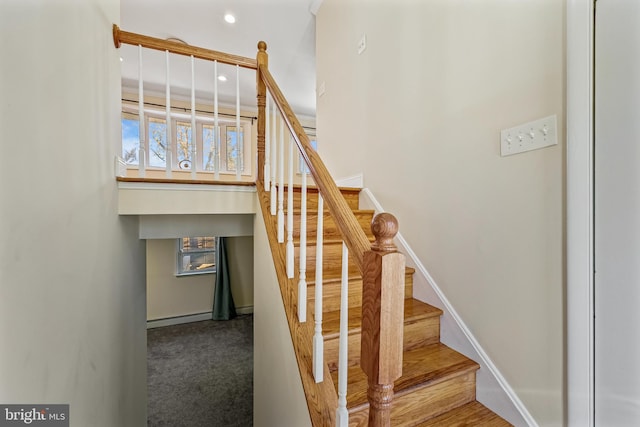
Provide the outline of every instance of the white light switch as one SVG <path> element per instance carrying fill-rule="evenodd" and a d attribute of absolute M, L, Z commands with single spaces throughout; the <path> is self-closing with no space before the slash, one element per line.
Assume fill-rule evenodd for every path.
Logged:
<path fill-rule="evenodd" d="M 556 115 L 553 115 L 501 131 L 501 155 L 506 156 L 538 149 L 557 144 L 557 130 Z"/>

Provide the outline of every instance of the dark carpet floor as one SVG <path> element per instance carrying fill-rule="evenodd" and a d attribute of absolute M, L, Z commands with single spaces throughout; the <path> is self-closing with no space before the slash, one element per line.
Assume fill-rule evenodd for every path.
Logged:
<path fill-rule="evenodd" d="M 253 315 L 243 315 L 229 321 L 205 321 L 151 329 L 147 333 L 148 383 L 148 427 L 166 426 L 175 427 L 247 427 L 253 425 Z"/>

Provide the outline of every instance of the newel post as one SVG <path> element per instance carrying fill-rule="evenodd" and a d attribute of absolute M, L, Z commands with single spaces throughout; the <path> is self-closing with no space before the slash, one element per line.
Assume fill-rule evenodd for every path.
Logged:
<path fill-rule="evenodd" d="M 266 51 L 268 45 L 263 41 L 259 41 L 257 47 L 258 47 L 258 51 L 256 59 L 258 67 L 256 71 L 257 87 L 257 105 L 258 109 L 257 132 L 257 180 L 264 184 L 265 141 L 265 117 L 266 95 L 266 86 L 260 74 L 260 65 L 268 66 L 268 55 Z"/>
<path fill-rule="evenodd" d="M 394 381 L 400 377 L 402 372 L 405 258 L 403 254 L 398 253 L 393 240 L 398 231 L 398 222 L 392 214 L 380 213 L 372 220 L 371 228 L 376 240 L 364 255 L 362 318 L 361 366 L 368 379 L 369 426 L 391 426 L 390 420 Z"/>

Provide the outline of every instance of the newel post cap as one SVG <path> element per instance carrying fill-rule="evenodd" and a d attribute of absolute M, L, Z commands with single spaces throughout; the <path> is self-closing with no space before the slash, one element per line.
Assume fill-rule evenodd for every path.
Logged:
<path fill-rule="evenodd" d="M 386 252 L 396 252 L 397 248 L 393 241 L 394 238 L 398 232 L 398 222 L 394 215 L 387 213 L 380 213 L 373 218 L 371 225 L 371 230 L 375 237 L 375 242 L 372 242 L 371 249 L 375 251 Z"/>

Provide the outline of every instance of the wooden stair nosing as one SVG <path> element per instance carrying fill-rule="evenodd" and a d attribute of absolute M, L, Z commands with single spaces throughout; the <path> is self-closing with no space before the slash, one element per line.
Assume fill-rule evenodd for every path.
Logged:
<path fill-rule="evenodd" d="M 441 343 L 437 343 L 408 350 L 403 352 L 403 363 L 402 376 L 394 384 L 394 396 L 399 396 L 409 393 L 414 390 L 428 387 L 471 372 L 475 372 L 480 367 L 477 363 Z M 357 408 L 368 405 L 367 396 L 367 390 L 368 378 L 358 365 L 348 368 L 348 379 L 347 408 Z M 338 372 L 336 371 L 331 373 L 335 385 L 339 384 L 337 378 Z"/>
<path fill-rule="evenodd" d="M 455 408 L 419 424 L 413 427 L 468 427 L 513 427 L 513 425 L 486 407 L 476 400 Z"/>
<path fill-rule="evenodd" d="M 323 284 L 327 284 L 330 282 L 341 282 L 341 267 L 340 265 L 333 269 L 324 269 L 323 274 Z M 312 267 L 307 266 L 307 270 L 305 272 L 307 285 L 315 285 L 315 265 L 311 266 Z M 362 280 L 362 277 L 353 263 L 349 263 L 349 281 L 358 279 Z M 405 267 L 405 282 L 407 277 L 412 275 L 415 273 L 415 269 L 411 267 Z M 295 277 L 297 281 L 299 277 L 299 271 L 296 267 L 295 272 Z M 309 273 L 313 271 L 313 275 Z"/>
<path fill-rule="evenodd" d="M 405 324 L 415 323 L 420 320 L 433 317 L 440 317 L 442 314 L 442 310 L 438 308 L 412 298 L 406 298 L 404 306 L 404 316 Z M 340 311 L 323 312 L 323 336 L 325 340 L 335 339 L 339 338 L 340 318 Z M 348 313 L 348 323 L 349 335 L 361 333 L 362 307 L 350 307 Z"/>

